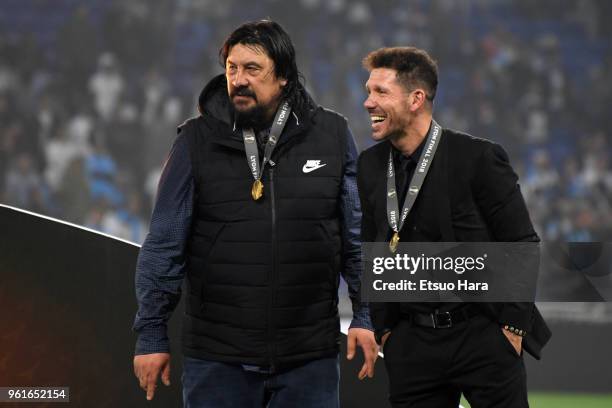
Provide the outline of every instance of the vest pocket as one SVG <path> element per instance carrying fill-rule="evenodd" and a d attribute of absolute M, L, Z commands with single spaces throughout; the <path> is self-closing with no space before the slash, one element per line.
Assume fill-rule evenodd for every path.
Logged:
<path fill-rule="evenodd" d="M 204 304 L 201 297 L 197 295 L 192 293 L 188 293 L 188 297 L 187 301 L 188 305 L 188 314 L 199 317 L 201 318 L 204 305 Z"/>
<path fill-rule="evenodd" d="M 227 223 L 208 221 L 197 221 L 192 228 L 189 249 L 191 255 L 200 258 L 206 262 L 208 257 L 213 249 L 218 240 L 220 235 L 225 227 Z"/>
<path fill-rule="evenodd" d="M 205 258 L 209 258 L 213 252 L 221 234 L 225 228 L 227 224 L 228 223 L 224 223 L 220 224 L 216 224 L 214 232 L 209 248 L 208 253 Z"/>
<path fill-rule="evenodd" d="M 333 222 L 319 221 L 318 226 L 321 232 L 320 238 L 325 242 L 326 251 L 324 259 L 328 260 L 327 264 L 328 282 L 331 297 L 329 307 L 329 312 L 331 316 L 337 313 L 338 303 L 339 303 L 338 294 L 340 283 L 340 271 L 342 267 L 342 259 L 341 246 L 339 236 L 340 232 L 337 224 Z"/>
<path fill-rule="evenodd" d="M 207 297 L 206 293 L 207 289 L 207 271 L 210 258 L 218 241 L 220 236 L 227 223 L 199 222 L 194 227 L 192 233 L 194 237 L 190 245 L 190 268 L 191 285 L 190 298 L 197 298 L 198 305 L 194 301 L 190 304 L 192 313 L 202 316 L 205 310 L 206 301 Z"/>
<path fill-rule="evenodd" d="M 338 294 L 340 283 L 340 276 L 341 258 L 340 256 L 335 256 L 333 265 L 331 265 L 329 273 L 330 273 L 330 278 L 331 292 L 332 300 L 330 306 L 330 312 L 332 315 L 337 313 L 338 309 L 337 310 L 339 301 Z"/>

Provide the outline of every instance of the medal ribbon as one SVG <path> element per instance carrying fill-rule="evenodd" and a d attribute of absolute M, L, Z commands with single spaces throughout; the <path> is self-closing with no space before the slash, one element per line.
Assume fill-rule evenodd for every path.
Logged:
<path fill-rule="evenodd" d="M 266 165 L 270 160 L 275 147 L 286 124 L 291 111 L 290 105 L 286 101 L 281 104 L 276 113 L 270 132 L 268 140 L 265 146 L 263 161 L 260 166 L 259 159 L 259 155 L 255 133 L 252 128 L 242 130 L 246 156 L 249 167 L 255 180 L 252 189 L 252 195 L 254 200 L 259 199 L 263 193 L 263 185 L 261 178 Z"/>
<path fill-rule="evenodd" d="M 426 143 L 410 181 L 408 191 L 405 197 L 401 215 L 398 217 L 399 211 L 398 194 L 396 190 L 396 185 L 395 172 L 392 151 L 393 147 L 390 147 L 387 176 L 387 217 L 390 228 L 395 232 L 390 242 L 390 250 L 395 253 L 399 239 L 399 234 L 404 224 L 405 219 L 413 206 L 423 184 L 432 162 L 442 135 L 441 128 L 432 118 L 430 129 L 425 143 Z"/>

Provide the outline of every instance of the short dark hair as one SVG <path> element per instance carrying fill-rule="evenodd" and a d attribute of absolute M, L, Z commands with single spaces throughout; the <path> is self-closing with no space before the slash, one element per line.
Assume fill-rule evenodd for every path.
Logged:
<path fill-rule="evenodd" d="M 226 61 L 231 48 L 237 44 L 261 47 L 274 63 L 275 77 L 287 79 L 287 83 L 282 89 L 282 97 L 288 100 L 294 109 L 301 105 L 303 101 L 302 90 L 303 92 L 302 76 L 297 67 L 295 50 L 292 42 L 288 34 L 279 23 L 269 20 L 259 20 L 242 24 L 228 36 L 219 51 L 220 64 L 225 68 Z"/>
<path fill-rule="evenodd" d="M 371 52 L 364 58 L 363 63 L 364 68 L 370 71 L 377 68 L 389 68 L 397 71 L 397 79 L 408 91 L 412 91 L 417 87 L 422 87 L 426 92 L 427 100 L 433 101 L 436 94 L 438 82 L 438 71 L 437 64 L 426 51 L 413 47 L 385 47 Z"/>

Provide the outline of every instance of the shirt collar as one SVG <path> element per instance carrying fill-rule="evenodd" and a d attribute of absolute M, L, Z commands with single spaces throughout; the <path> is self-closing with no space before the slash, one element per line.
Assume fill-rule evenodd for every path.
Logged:
<path fill-rule="evenodd" d="M 417 148 L 410 156 L 406 156 L 401 153 L 395 146 L 391 145 L 394 158 L 400 165 L 405 165 L 413 162 L 416 164 L 418 161 L 422 152 L 427 138 L 424 138 Z"/>

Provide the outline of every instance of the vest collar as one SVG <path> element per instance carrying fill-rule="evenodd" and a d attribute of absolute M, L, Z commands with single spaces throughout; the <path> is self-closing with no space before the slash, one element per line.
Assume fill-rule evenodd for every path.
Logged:
<path fill-rule="evenodd" d="M 205 132 L 206 136 L 211 142 L 231 148 L 244 151 L 244 144 L 242 134 L 242 130 L 229 125 L 228 123 L 222 122 L 218 119 L 210 116 L 202 115 L 204 119 L 209 121 L 213 126 Z M 313 123 L 303 123 L 298 116 L 292 114 L 290 119 L 287 123 L 281 137 L 278 142 L 277 149 L 282 146 L 304 135 L 306 131 Z"/>
<path fill-rule="evenodd" d="M 207 136 L 212 142 L 228 147 L 244 151 L 242 133 L 241 129 L 236 127 L 231 116 L 230 102 L 227 96 L 225 75 L 221 74 L 215 77 L 205 86 L 200 95 L 198 102 L 198 109 L 201 115 L 205 119 L 209 119 L 211 124 L 213 124 L 213 128 L 206 132 Z M 316 113 L 319 108 L 315 108 L 316 105 L 310 96 L 306 93 L 306 97 L 313 108 L 300 112 L 292 111 L 291 118 L 287 123 L 281 137 L 278 142 L 277 149 L 287 143 L 304 134 L 311 125 Z"/>

